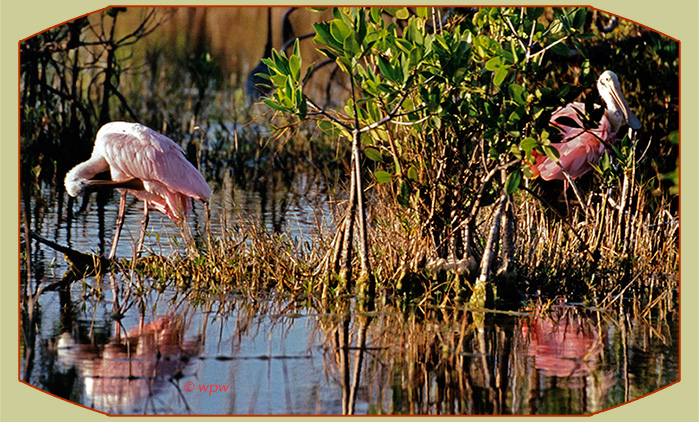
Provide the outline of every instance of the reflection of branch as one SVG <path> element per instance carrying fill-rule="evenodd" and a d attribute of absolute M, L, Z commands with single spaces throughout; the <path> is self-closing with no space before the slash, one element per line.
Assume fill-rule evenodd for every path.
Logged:
<path fill-rule="evenodd" d="M 360 377 L 364 354 L 366 350 L 366 336 L 369 323 L 369 319 L 365 317 L 362 317 L 362 322 L 358 334 L 356 351 L 355 356 L 355 365 L 352 377 L 352 381 L 350 389 L 349 401 L 348 406 L 350 414 L 354 415 L 355 409 L 357 392 L 360 384 Z"/>
<path fill-rule="evenodd" d="M 63 246 L 47 239 L 39 235 L 30 229 L 28 231 L 30 237 L 54 249 L 67 255 L 75 253 L 82 254 L 68 247 Z M 27 229 L 25 226 L 24 230 L 27 231 Z"/>

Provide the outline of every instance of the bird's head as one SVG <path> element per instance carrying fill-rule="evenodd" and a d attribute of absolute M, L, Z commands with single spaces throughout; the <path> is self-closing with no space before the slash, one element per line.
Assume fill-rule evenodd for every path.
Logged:
<path fill-rule="evenodd" d="M 612 126 L 613 132 L 616 132 L 625 123 L 634 130 L 640 129 L 641 123 L 630 109 L 623 96 L 617 76 L 614 72 L 607 70 L 600 75 L 597 82 L 598 92 L 606 104 L 607 110 L 607 117 Z"/>
<path fill-rule="evenodd" d="M 88 192 L 89 184 L 88 180 L 79 176 L 75 168 L 68 172 L 66 176 L 64 184 L 67 192 L 70 196 L 74 197 L 83 196 Z"/>

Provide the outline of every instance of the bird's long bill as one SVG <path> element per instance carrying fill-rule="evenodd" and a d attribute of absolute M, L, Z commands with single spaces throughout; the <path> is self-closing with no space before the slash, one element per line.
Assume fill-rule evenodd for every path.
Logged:
<path fill-rule="evenodd" d="M 641 123 L 635 115 L 631 110 L 625 100 L 619 88 L 616 84 L 612 84 L 610 92 L 619 109 L 621 109 L 625 119 L 628 126 L 635 130 L 640 129 Z"/>
<path fill-rule="evenodd" d="M 87 182 L 89 186 L 88 191 L 95 191 L 111 189 L 124 188 L 134 190 L 144 190 L 143 181 L 137 178 L 131 178 L 129 179 L 120 181 L 104 180 L 88 180 Z"/>

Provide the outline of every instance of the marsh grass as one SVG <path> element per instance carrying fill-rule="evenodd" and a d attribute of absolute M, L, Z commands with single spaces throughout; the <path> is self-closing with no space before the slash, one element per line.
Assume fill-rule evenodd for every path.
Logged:
<path fill-rule="evenodd" d="M 647 315 L 662 304 L 676 299 L 678 284 L 678 222 L 664 206 L 652 214 L 647 210 L 644 189 L 636 188 L 632 197 L 635 206 L 625 212 L 626 225 L 619 224 L 620 216 L 613 206 L 614 195 L 605 196 L 595 192 L 586 193 L 587 218 L 578 204 L 571 204 L 571 213 L 563 219 L 543 206 L 538 199 L 524 193 L 516 199 L 516 275 L 493 279 L 497 301 L 489 305 L 502 308 L 516 307 L 536 298 L 553 301 L 558 298 L 595 307 L 614 308 L 625 298 L 633 298 L 638 315 Z M 321 302 L 340 300 L 345 292 L 338 288 L 336 277 L 327 268 L 333 252 L 333 239 L 342 214 L 336 213 L 334 227 L 329 227 L 318 220 L 312 232 L 304 238 L 294 238 L 284 231 L 270 232 L 248 216 L 239 216 L 234 227 L 222 221 L 220 234 L 203 233 L 199 235 L 195 253 L 166 256 L 152 254 L 134 261 L 134 268 L 139 275 L 154 280 L 156 285 L 169 286 L 222 298 L 230 294 L 241 294 L 252 297 L 274 291 L 304 300 L 309 299 Z M 385 205 L 391 202 L 373 199 L 370 231 L 371 257 L 378 286 L 374 300 L 393 303 L 396 307 L 426 306 L 459 307 L 468 301 L 476 276 L 468 263 L 438 261 L 435 244 L 410 220 L 410 212 Z M 479 216 L 477 243 L 484 244 L 492 213 L 485 209 Z"/>
<path fill-rule="evenodd" d="M 324 179 L 330 201 L 337 203 L 330 226 L 321 224 L 306 238 L 295 238 L 285 231 L 266 231 L 250 216 L 241 215 L 233 228 L 224 220 L 220 232 L 199 234 L 195 253 L 166 256 L 154 252 L 118 268 L 155 281 L 158 288 L 172 285 L 218 296 L 241 293 L 252 296 L 267 290 L 314 296 L 324 300 L 344 295 L 328 265 L 348 194 L 349 142 L 324 135 L 314 124 L 299 124 L 246 99 L 242 86 L 245 73 L 258 61 L 264 38 L 256 35 L 254 47 L 245 47 L 236 55 L 229 54 L 226 32 L 220 28 L 243 22 L 242 33 L 261 33 L 256 24 L 264 8 L 185 8 L 157 10 L 164 31 L 118 50 L 119 97 L 102 89 L 104 75 L 82 57 L 92 55 L 102 64 L 107 47 L 85 43 L 83 55 L 64 54 L 45 85 L 68 86 L 75 65 L 93 89 L 87 92 L 85 116 L 72 109 L 67 98 L 80 98 L 80 83 L 66 95 L 58 118 L 31 102 L 33 82 L 27 78 L 23 105 L 27 112 L 23 128 L 22 178 L 25 209 L 43 180 L 57 187 L 58 207 L 63 207 L 62 179 L 68 168 L 85 157 L 60 157 L 72 149 L 66 142 L 59 145 L 60 154 L 33 140 L 33 130 L 56 137 L 50 141 L 58 145 L 64 136 L 88 144 L 97 128 L 97 115 L 127 116 L 130 109 L 146 124 L 169 135 L 184 147 L 189 158 L 200 166 L 213 188 L 229 194 L 233 186 L 264 188 L 264 183 L 296 183 L 310 168 Z M 614 307 L 616 295 L 638 294 L 648 299 L 641 312 L 661 297 L 674 297 L 677 288 L 679 228 L 674 194 L 668 193 L 663 175 L 677 150 L 675 89 L 674 43 L 657 39 L 660 61 L 664 77 L 643 77 L 665 83 L 639 117 L 654 124 L 648 134 L 655 175 L 639 171 L 626 191 L 619 181 L 610 188 L 600 188 L 599 182 L 584 190 L 583 205 L 572 200 L 567 215 L 539 199 L 544 189 L 561 191 L 561 185 L 533 186 L 515 196 L 515 272 L 492 281 L 498 298 L 511 307 L 532 296 L 561 297 Z M 405 305 L 455 306 L 469 299 L 493 220 L 494 208 L 488 204 L 473 208 L 476 215 L 473 233 L 461 237 L 473 239 L 470 256 L 455 256 L 446 243 L 462 225 L 478 174 L 467 171 L 476 154 L 452 161 L 459 149 L 445 148 L 457 140 L 467 142 L 472 133 L 447 132 L 415 139 L 399 128 L 393 137 L 407 142 L 402 147 L 407 162 L 421 162 L 428 171 L 446 163 L 451 167 L 426 185 L 423 191 L 436 191 L 441 184 L 455 188 L 448 198 L 426 195 L 415 204 L 401 204 L 394 185 L 376 183 L 366 168 L 371 270 L 378 283 L 377 296 Z M 137 8 L 120 15 L 116 21 L 102 14 L 91 18 L 93 23 L 115 24 L 125 33 L 149 10 Z M 457 222 L 430 221 L 423 207 L 434 199 L 443 206 L 443 221 L 457 215 Z M 294 14 L 296 32 L 302 33 L 314 21 L 328 16 L 299 11 Z M 45 62 L 22 59 L 28 70 L 50 68 Z M 45 122 L 65 128 L 46 128 L 39 123 Z M 274 9 L 275 22 L 285 10 Z M 341 79 L 333 85 L 339 89 L 347 86 Z M 326 86 L 322 80 L 315 85 L 320 91 Z M 65 213 L 72 218 L 70 199 Z M 308 64 L 316 59 L 303 57 Z M 47 97 L 45 104 L 56 102 Z"/>

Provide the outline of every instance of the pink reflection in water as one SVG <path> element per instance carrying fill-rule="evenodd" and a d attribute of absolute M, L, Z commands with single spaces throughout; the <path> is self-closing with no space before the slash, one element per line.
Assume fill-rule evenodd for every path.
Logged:
<path fill-rule="evenodd" d="M 176 383 L 170 382 L 181 377 L 191 358 L 199 353 L 201 344 L 198 339 L 184 340 L 184 320 L 178 316 L 165 316 L 146 324 L 129 330 L 125 337 L 116 334 L 102 349 L 93 345 L 75 344 L 71 336 L 67 333 L 62 334 L 58 345 L 59 361 L 63 367 L 76 366 L 84 383 L 82 392 L 88 399 L 83 402 L 96 409 L 109 413 L 128 413 L 136 406 L 142 406 L 146 398 L 154 396 L 168 386 L 176 389 Z"/>

